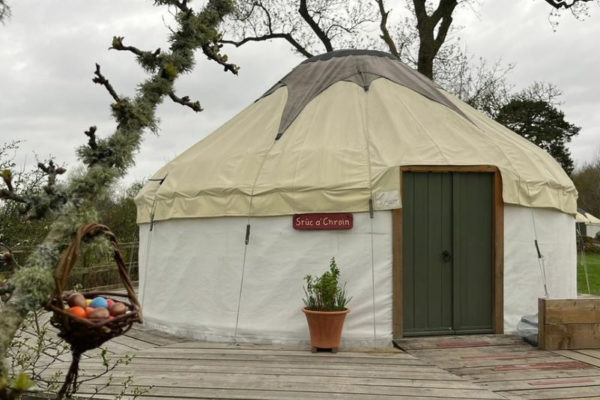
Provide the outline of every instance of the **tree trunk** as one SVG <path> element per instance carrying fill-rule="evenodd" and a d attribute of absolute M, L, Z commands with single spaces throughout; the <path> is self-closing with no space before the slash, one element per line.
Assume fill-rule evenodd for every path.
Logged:
<path fill-rule="evenodd" d="M 417 26 L 419 34 L 419 46 L 417 67 L 418 71 L 433 81 L 433 65 L 435 57 L 437 53 L 436 49 L 434 33 L 434 28 L 432 25 L 430 17 L 419 14 L 417 20 Z"/>
<path fill-rule="evenodd" d="M 446 39 L 446 37 L 452 23 L 452 14 L 457 4 L 457 0 L 440 0 L 436 9 L 429 16 L 426 6 L 426 0 L 413 0 L 420 42 L 418 56 L 418 71 L 433 80 L 433 63 L 436 56 Z"/>
<path fill-rule="evenodd" d="M 418 56 L 418 71 L 433 81 L 433 64 L 435 56 L 431 43 L 428 43 L 422 39 L 421 40 Z"/>

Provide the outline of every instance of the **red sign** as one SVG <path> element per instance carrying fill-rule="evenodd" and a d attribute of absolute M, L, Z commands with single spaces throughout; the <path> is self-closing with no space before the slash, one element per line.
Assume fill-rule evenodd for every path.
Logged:
<path fill-rule="evenodd" d="M 293 228 L 299 230 L 345 230 L 352 229 L 353 225 L 353 213 L 314 213 L 312 214 L 295 214 L 293 217 Z"/>

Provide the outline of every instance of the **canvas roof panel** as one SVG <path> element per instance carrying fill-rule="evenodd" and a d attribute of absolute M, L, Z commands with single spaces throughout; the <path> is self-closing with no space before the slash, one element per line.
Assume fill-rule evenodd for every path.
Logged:
<path fill-rule="evenodd" d="M 526 206 L 554 208 L 576 215 L 576 191 L 572 182 L 560 166 L 548 153 L 437 87 L 413 71 L 408 75 L 427 90 L 435 90 L 435 97 L 389 78 L 378 66 L 381 61 L 399 64 L 398 70 L 409 69 L 398 61 L 383 56 L 364 54 L 328 58 L 302 64 L 281 81 L 294 82 L 293 75 L 304 65 L 323 63 L 341 63 L 330 71 L 346 70 L 351 64 L 360 70 L 365 62 L 374 68 L 368 90 L 341 75 L 331 84 L 331 76 L 311 81 L 304 73 L 298 83 L 277 86 L 220 128 L 162 168 L 154 177 L 165 182 L 151 181 L 140 192 L 136 199 L 138 207 L 138 222 L 194 217 L 286 215 L 303 212 L 347 212 L 369 211 L 369 199 L 386 198 L 383 202 L 374 202 L 377 209 L 401 208 L 399 167 L 413 165 L 490 165 L 497 166 L 502 176 L 504 202 Z M 298 90 L 303 94 L 289 106 L 291 93 Z M 290 109 L 303 104 L 296 117 Z"/>

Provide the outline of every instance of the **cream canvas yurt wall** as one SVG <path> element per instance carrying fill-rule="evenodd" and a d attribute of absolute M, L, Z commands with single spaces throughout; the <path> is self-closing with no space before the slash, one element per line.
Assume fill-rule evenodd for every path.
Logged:
<path fill-rule="evenodd" d="M 308 333 L 301 309 L 303 276 L 324 272 L 330 258 L 335 255 L 352 299 L 344 333 L 344 343 L 388 345 L 392 337 L 392 299 L 393 241 L 392 210 L 401 208 L 401 166 L 493 166 L 501 173 L 504 210 L 504 329 L 511 332 L 522 315 L 535 313 L 545 283 L 551 298 L 576 296 L 575 235 L 576 190 L 566 174 L 547 153 L 463 103 L 385 53 L 361 51 L 341 51 L 309 59 L 295 69 L 258 100 L 213 133 L 160 169 L 136 198 L 140 228 L 140 294 L 147 324 L 160 329 L 203 339 L 266 342 L 307 341 Z M 292 228 L 292 214 L 315 212 L 354 212 L 354 229 L 343 231 L 299 231 Z M 537 240 L 544 258 L 539 261 L 533 240 Z"/>

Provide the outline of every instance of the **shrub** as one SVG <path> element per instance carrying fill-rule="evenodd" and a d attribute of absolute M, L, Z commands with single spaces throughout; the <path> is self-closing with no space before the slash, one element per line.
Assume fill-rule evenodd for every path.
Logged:
<path fill-rule="evenodd" d="M 310 275 L 305 276 L 306 285 L 304 289 L 306 297 L 303 301 L 307 309 L 313 311 L 345 311 L 347 303 L 351 300 L 346 295 L 345 282 L 343 288 L 339 283 L 339 279 L 340 271 L 336 263 L 335 258 L 331 258 L 329 270 L 319 277 L 314 277 Z"/>

